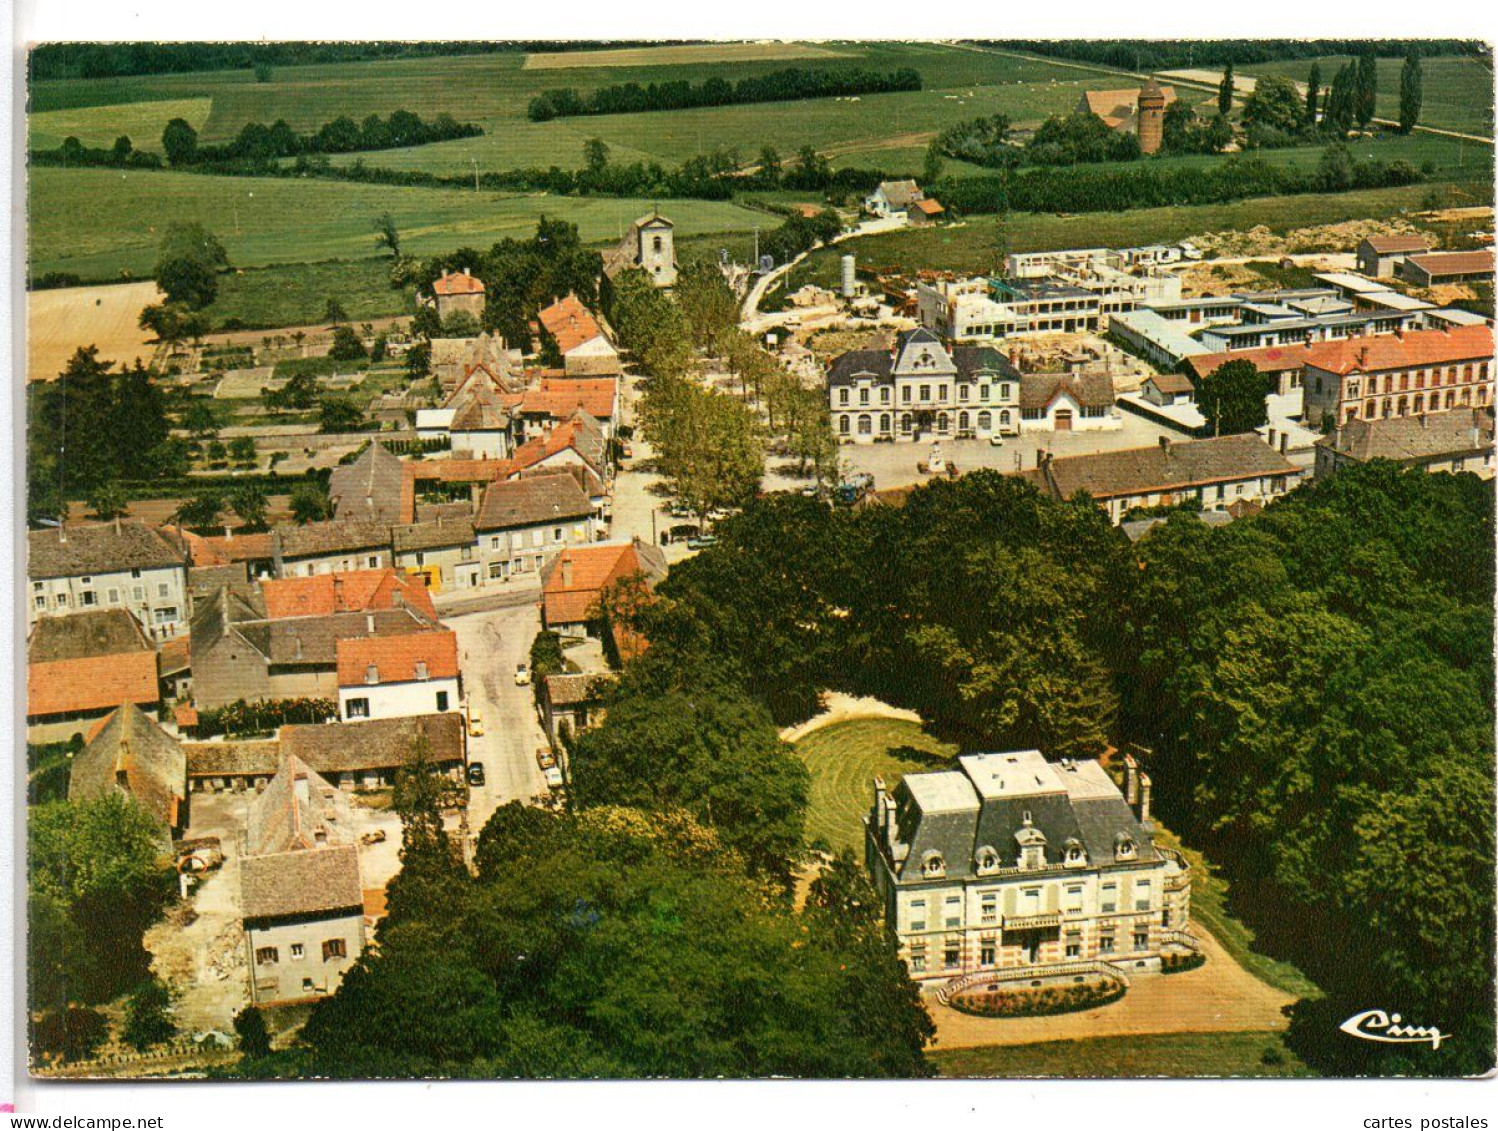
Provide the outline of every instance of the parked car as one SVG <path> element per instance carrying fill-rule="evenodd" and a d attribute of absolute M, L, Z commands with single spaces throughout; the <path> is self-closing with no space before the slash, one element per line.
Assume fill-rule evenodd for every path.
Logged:
<path fill-rule="evenodd" d="M 555 758 L 552 753 L 548 748 L 543 747 L 538 749 L 536 755 L 538 766 L 544 771 L 556 765 Z"/>
<path fill-rule="evenodd" d="M 471 737 L 481 737 L 486 733 L 484 722 L 480 713 L 477 709 L 470 708 L 468 718 L 468 732 Z"/>
<path fill-rule="evenodd" d="M 564 783 L 562 772 L 559 766 L 553 765 L 543 770 L 544 779 L 549 788 L 560 788 Z"/>
<path fill-rule="evenodd" d="M 1000 433 L 994 433 L 990 436 L 989 441 L 990 445 L 995 447 L 1002 446 L 1003 442 L 1004 442 L 1003 437 Z"/>
<path fill-rule="evenodd" d="M 364 834 L 360 838 L 360 843 L 366 845 L 372 845 L 385 842 L 387 838 L 386 830 L 378 829 Z"/>
<path fill-rule="evenodd" d="M 714 535 L 709 534 L 689 539 L 687 544 L 689 549 L 696 550 L 704 549 L 717 544 L 718 538 Z"/>
<path fill-rule="evenodd" d="M 516 665 L 514 677 L 516 686 L 522 686 L 529 685 L 531 681 L 531 673 L 527 663 L 522 661 Z"/>
<path fill-rule="evenodd" d="M 483 764 L 478 762 L 470 762 L 467 768 L 467 780 L 469 785 L 475 787 L 481 787 L 485 784 L 486 778 L 485 770 Z"/>

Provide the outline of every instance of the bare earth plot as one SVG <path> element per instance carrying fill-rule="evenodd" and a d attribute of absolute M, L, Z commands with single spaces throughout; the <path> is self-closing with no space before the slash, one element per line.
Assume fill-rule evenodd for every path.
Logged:
<path fill-rule="evenodd" d="M 763 43 L 727 43 L 647 46 L 638 48 L 529 54 L 523 66 L 523 70 L 553 70 L 598 67 L 624 67 L 799 59 L 839 57 L 847 53 L 816 46 L 790 43 L 767 42 Z"/>
<path fill-rule="evenodd" d="M 937 1027 L 936 1048 L 944 1049 L 994 1045 L 1016 1045 L 1042 1042 L 1146 1034 L 1226 1032 L 1283 1030 L 1289 1024 L 1282 1009 L 1297 999 L 1264 983 L 1237 964 L 1199 922 L 1190 928 L 1200 941 L 1208 962 L 1195 970 L 1169 975 L 1146 975 L 1133 979 L 1124 998 L 1101 1008 L 1059 1016 L 1003 1019 L 973 1017 L 942 1005 L 931 995 L 924 1002 Z"/>
<path fill-rule="evenodd" d="M 162 300 L 154 281 L 136 283 L 43 290 L 28 294 L 27 353 L 26 380 L 54 380 L 78 347 L 97 345 L 100 359 L 129 364 L 137 358 L 148 359 L 154 351 L 147 343 L 150 337 L 137 326 L 140 312 L 146 306 Z"/>

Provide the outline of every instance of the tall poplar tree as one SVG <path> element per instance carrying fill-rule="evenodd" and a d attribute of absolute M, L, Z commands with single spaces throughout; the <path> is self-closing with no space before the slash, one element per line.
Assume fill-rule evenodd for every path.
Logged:
<path fill-rule="evenodd" d="M 1400 89 L 1400 133 L 1410 134 L 1418 122 L 1422 105 L 1423 91 L 1422 65 L 1418 51 L 1412 50 L 1407 56 L 1401 72 Z"/>
<path fill-rule="evenodd" d="M 1217 102 L 1219 114 L 1225 117 L 1231 113 L 1235 86 L 1233 67 L 1232 62 L 1227 62 L 1219 86 Z"/>
<path fill-rule="evenodd" d="M 1356 81 L 1354 107 L 1357 125 L 1365 130 L 1375 116 L 1377 91 L 1377 57 L 1371 50 L 1365 50 L 1358 58 L 1356 66 Z"/>
<path fill-rule="evenodd" d="M 1320 71 L 1318 62 L 1313 61 L 1307 80 L 1306 107 L 1306 123 L 1307 129 L 1314 132 L 1319 121 L 1318 114 L 1320 94 Z"/>

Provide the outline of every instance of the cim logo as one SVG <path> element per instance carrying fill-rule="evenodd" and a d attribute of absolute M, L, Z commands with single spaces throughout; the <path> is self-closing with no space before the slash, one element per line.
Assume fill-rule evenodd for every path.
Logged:
<path fill-rule="evenodd" d="M 1442 1033 L 1438 1028 L 1403 1024 L 1400 1013 L 1389 1014 L 1381 1010 L 1368 1010 L 1349 1018 L 1339 1026 L 1340 1030 L 1351 1036 L 1364 1040 L 1383 1043 L 1412 1044 L 1428 1043 L 1433 1050 L 1438 1049 L 1442 1040 L 1446 1039 L 1451 1035 Z"/>

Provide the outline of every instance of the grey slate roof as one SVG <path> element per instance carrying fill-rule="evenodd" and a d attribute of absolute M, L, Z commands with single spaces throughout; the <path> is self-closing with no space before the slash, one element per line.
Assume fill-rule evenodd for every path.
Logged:
<path fill-rule="evenodd" d="M 247 816 L 245 850 L 247 855 L 256 856 L 315 848 L 322 844 L 352 843 L 353 827 L 348 803 L 342 792 L 293 755 L 285 755 L 277 772 L 262 792 L 251 800 Z"/>
<path fill-rule="evenodd" d="M 136 569 L 150 569 L 186 565 L 187 553 L 185 547 L 174 546 L 162 533 L 137 520 L 122 520 L 117 522 L 28 531 L 28 575 L 34 579 L 82 576 Z"/>
<path fill-rule="evenodd" d="M 934 331 L 922 327 L 898 334 L 891 350 L 867 349 L 849 351 L 834 359 L 828 371 L 828 385 L 834 386 L 852 383 L 856 375 L 872 374 L 877 383 L 886 383 L 892 380 L 904 353 L 913 346 L 929 346 L 949 358 L 959 376 L 971 378 L 983 373 L 993 373 L 1004 379 L 1020 380 L 1020 372 L 1002 351 L 988 345 L 959 345 L 948 349 Z"/>
<path fill-rule="evenodd" d="M 467 517 L 455 518 L 438 512 L 437 516 L 430 520 L 396 527 L 392 531 L 392 543 L 397 553 L 448 548 L 470 544 L 474 541 L 475 529 L 472 520 Z"/>
<path fill-rule="evenodd" d="M 372 549 L 387 549 L 390 544 L 390 529 L 387 523 L 364 521 L 341 521 L 333 520 L 279 528 L 274 531 L 275 546 L 283 558 L 312 557 Z"/>
<path fill-rule="evenodd" d="M 1325 446 L 1346 457 L 1359 462 L 1375 459 L 1387 459 L 1402 462 L 1417 462 L 1493 450 L 1495 436 L 1493 411 L 1480 409 L 1450 410 L 1419 416 L 1410 416 L 1373 420 L 1354 420 L 1341 425 L 1337 431 L 1317 441 L 1318 446 Z"/>
<path fill-rule="evenodd" d="M 1072 844 L 1084 850 L 1088 868 L 1108 867 L 1122 862 L 1117 850 L 1125 840 L 1136 850 L 1127 863 L 1151 863 L 1161 860 L 1149 834 L 1097 762 L 1046 763 L 1036 751 L 964 757 L 956 770 L 906 776 L 895 790 L 898 836 L 909 848 L 903 859 L 902 880 L 920 880 L 922 864 L 932 853 L 942 856 L 945 880 L 976 878 L 978 859 L 986 848 L 995 851 L 1001 868 L 1017 868 L 1022 840 L 1039 833 L 1044 840 L 1047 865 L 1059 864 Z M 984 776 L 1005 760 L 1013 764 L 1000 773 Z"/>
<path fill-rule="evenodd" d="M 486 490 L 473 526 L 476 531 L 499 530 L 588 517 L 592 512 L 592 505 L 573 475 L 563 471 L 553 474 L 491 483 Z"/>
<path fill-rule="evenodd" d="M 398 522 L 400 517 L 403 477 L 402 461 L 374 440 L 354 462 L 333 468 L 329 482 L 329 496 L 335 507 L 335 519 L 342 522 L 357 521 L 388 524 Z"/>
<path fill-rule="evenodd" d="M 1299 475 L 1304 471 L 1253 434 L 1245 434 L 1171 443 L 1169 447 L 1153 446 L 1054 459 L 1036 475 L 1026 475 L 1033 480 L 1037 478 L 1058 497 L 1064 499 L 1084 490 L 1097 499 L 1181 489 L 1187 487 L 1266 476 Z"/>
<path fill-rule="evenodd" d="M 28 659 L 31 664 L 155 651 L 155 646 L 129 611 L 115 608 L 80 612 L 65 616 L 48 616 L 37 619 L 28 644 Z"/>
<path fill-rule="evenodd" d="M 336 913 L 361 914 L 363 901 L 357 848 L 354 844 L 242 858 L 240 863 L 242 915 L 245 920 L 262 920 L 304 915 L 323 915 Z"/>

